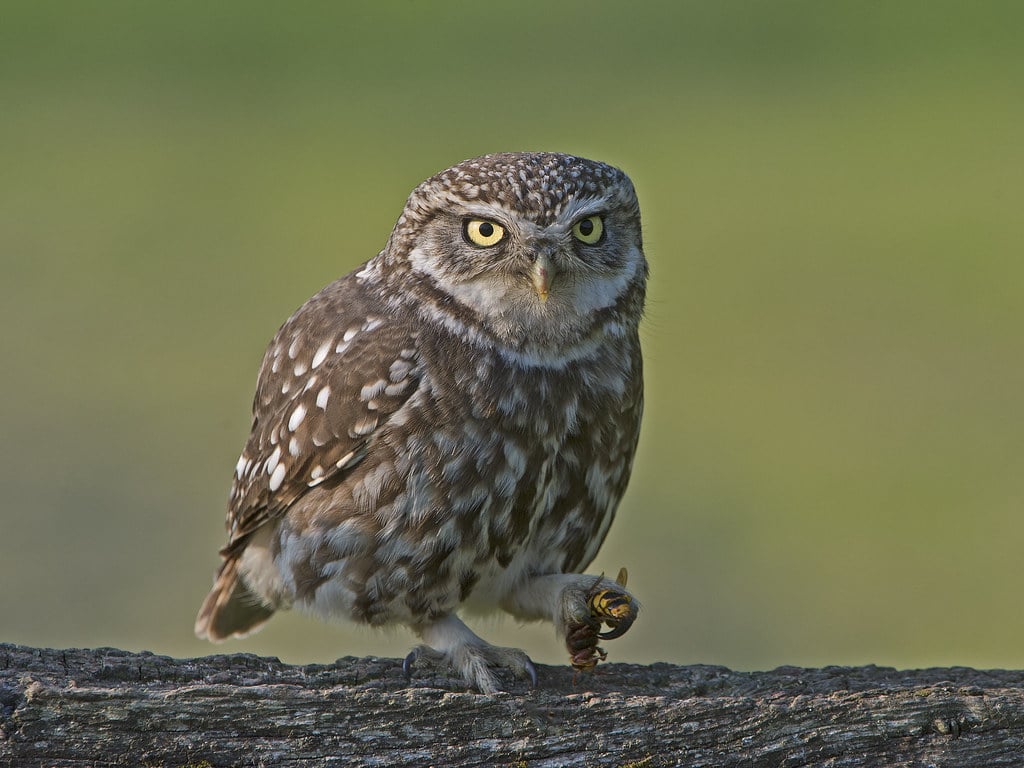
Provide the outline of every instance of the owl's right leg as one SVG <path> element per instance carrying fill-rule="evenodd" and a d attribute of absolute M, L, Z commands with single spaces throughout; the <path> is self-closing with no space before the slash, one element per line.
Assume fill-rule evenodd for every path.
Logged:
<path fill-rule="evenodd" d="M 570 655 L 570 662 L 576 670 L 590 670 L 607 655 L 598 644 L 599 640 L 612 640 L 625 634 L 635 621 L 640 609 L 639 601 L 626 589 L 626 572 L 623 568 L 615 581 L 602 576 L 571 573 L 551 574 L 531 577 L 511 590 L 502 601 L 502 607 L 511 614 L 526 620 L 550 620 L 554 625 L 557 633 L 565 642 Z M 607 631 L 601 631 L 603 625 L 610 627 Z"/>
<path fill-rule="evenodd" d="M 404 660 L 403 669 L 407 677 L 411 676 L 412 665 L 419 660 L 446 662 L 461 675 L 467 683 L 484 693 L 495 693 L 501 689 L 492 671 L 493 667 L 512 669 L 517 677 L 530 679 L 533 686 L 537 685 L 537 674 L 533 663 L 522 650 L 493 646 L 475 634 L 454 613 L 435 621 L 413 627 L 424 643 L 413 650 Z"/>

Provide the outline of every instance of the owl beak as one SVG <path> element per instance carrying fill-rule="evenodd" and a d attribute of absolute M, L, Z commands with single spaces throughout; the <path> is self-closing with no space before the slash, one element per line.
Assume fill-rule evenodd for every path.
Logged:
<path fill-rule="evenodd" d="M 531 268 L 531 280 L 533 287 L 542 303 L 546 302 L 549 296 L 550 288 L 557 273 L 555 266 L 549 254 L 540 253 L 536 257 Z"/>

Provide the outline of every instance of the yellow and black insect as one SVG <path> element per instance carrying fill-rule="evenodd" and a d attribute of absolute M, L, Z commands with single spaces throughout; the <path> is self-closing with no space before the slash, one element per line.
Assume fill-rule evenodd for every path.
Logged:
<path fill-rule="evenodd" d="M 577 672 L 590 670 L 608 657 L 606 651 L 598 645 L 599 639 L 615 639 L 626 633 L 636 618 L 636 607 L 630 595 L 612 588 L 596 589 L 603 582 L 603 575 L 595 581 L 588 599 L 589 615 L 587 620 L 569 626 L 566 638 L 566 644 L 570 654 L 570 663 Z M 626 568 L 621 568 L 615 582 L 624 588 L 628 576 Z M 607 624 L 610 629 L 605 632 L 600 632 L 601 624 Z"/>
<path fill-rule="evenodd" d="M 635 619 L 636 614 L 631 596 L 625 593 L 612 589 L 603 589 L 598 591 L 589 598 L 588 603 L 592 617 L 609 626 L 611 630 L 597 635 L 600 639 L 615 639 L 626 633 Z M 621 568 L 615 582 L 625 588 L 628 575 L 626 568 Z"/>

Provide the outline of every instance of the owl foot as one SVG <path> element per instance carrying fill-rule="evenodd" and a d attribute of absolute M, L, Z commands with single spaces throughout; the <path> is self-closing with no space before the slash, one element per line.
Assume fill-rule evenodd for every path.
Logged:
<path fill-rule="evenodd" d="M 570 664 L 578 672 L 591 670 L 601 661 L 607 660 L 607 652 L 597 644 L 599 639 L 608 640 L 618 638 L 625 634 L 635 621 L 640 606 L 625 589 L 627 573 L 624 567 L 619 573 L 614 587 L 602 576 L 595 580 L 586 596 L 587 614 L 583 615 L 576 611 L 574 619 L 567 621 L 565 631 L 565 642 L 570 655 Z M 604 633 L 600 631 L 602 624 L 607 624 L 610 629 Z"/>
<path fill-rule="evenodd" d="M 446 664 L 462 677 L 467 684 L 486 694 L 492 694 L 502 690 L 492 670 L 496 668 L 506 668 L 511 670 L 517 678 L 529 679 L 533 687 L 537 686 L 537 673 L 533 661 L 521 650 L 490 645 L 476 635 L 456 616 L 448 616 L 435 623 L 418 628 L 418 633 L 428 643 L 415 647 L 403 662 L 402 669 L 407 679 L 411 679 L 412 669 L 416 663 L 425 662 L 436 665 Z"/>
<path fill-rule="evenodd" d="M 577 574 L 552 574 L 534 577 L 520 586 L 504 599 L 503 606 L 511 613 L 525 619 L 551 618 L 558 634 L 565 641 L 571 664 L 576 671 L 592 669 L 608 655 L 598 644 L 599 640 L 610 640 L 620 637 L 628 631 L 639 614 L 640 604 L 626 588 L 626 569 L 621 569 L 616 581 L 600 576 Z M 606 624 L 609 630 L 601 631 Z"/>

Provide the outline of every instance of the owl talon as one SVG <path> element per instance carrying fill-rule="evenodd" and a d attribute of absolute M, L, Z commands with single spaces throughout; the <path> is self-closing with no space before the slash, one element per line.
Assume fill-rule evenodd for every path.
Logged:
<path fill-rule="evenodd" d="M 402 665 L 402 672 L 407 682 L 411 682 L 413 666 L 418 656 L 418 652 L 414 648 L 404 659 Z"/>
<path fill-rule="evenodd" d="M 402 662 L 402 672 L 407 682 L 411 682 L 413 671 L 415 666 L 418 661 L 423 660 L 433 664 L 438 664 L 447 660 L 445 655 L 426 645 L 419 645 L 412 649 Z"/>
<path fill-rule="evenodd" d="M 589 581 L 566 590 L 562 598 L 562 626 L 571 666 L 578 672 L 591 670 L 607 658 L 607 653 L 598 643 L 602 640 L 611 640 L 623 636 L 631 627 L 639 614 L 640 604 L 625 588 L 627 572 L 623 568 L 614 583 L 603 576 L 594 577 L 584 576 Z M 600 631 L 603 625 L 609 626 L 607 631 Z"/>
<path fill-rule="evenodd" d="M 618 638 L 624 635 L 630 628 L 635 620 L 635 613 L 622 619 L 611 625 L 612 628 L 609 631 L 597 633 L 597 637 L 603 640 L 609 640 Z"/>
<path fill-rule="evenodd" d="M 464 680 L 467 685 L 486 694 L 496 693 L 502 688 L 494 672 L 503 669 L 511 671 L 516 678 L 528 679 L 533 687 L 537 687 L 538 677 L 536 667 L 526 654 L 519 649 L 494 646 L 479 638 L 455 616 L 449 616 L 419 629 L 421 637 L 428 642 L 417 646 L 407 655 L 402 664 L 402 668 L 407 680 L 411 680 L 412 666 L 420 661 L 425 661 L 444 670 L 442 674 L 453 671 Z"/>
<path fill-rule="evenodd" d="M 523 664 L 523 668 L 526 674 L 528 675 L 532 688 L 536 688 L 538 685 L 538 677 L 536 668 L 532 661 L 528 657 Z"/>

